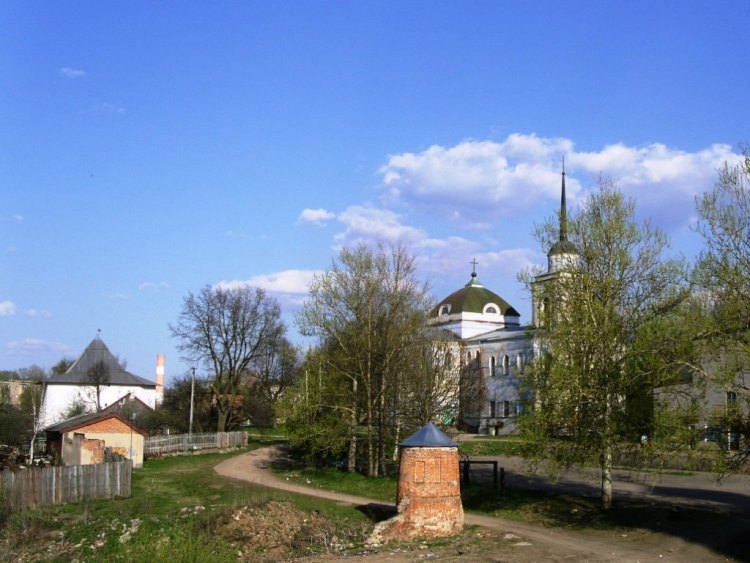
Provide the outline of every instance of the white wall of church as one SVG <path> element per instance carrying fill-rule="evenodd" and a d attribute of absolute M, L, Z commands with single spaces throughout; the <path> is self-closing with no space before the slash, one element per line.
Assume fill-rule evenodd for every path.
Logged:
<path fill-rule="evenodd" d="M 44 427 L 54 424 L 63 420 L 65 411 L 76 401 L 83 401 L 89 411 L 96 411 L 96 396 L 95 389 L 90 386 L 83 386 L 72 384 L 52 384 L 47 386 L 45 394 L 45 402 L 43 410 Z M 156 393 L 155 388 L 146 388 L 137 386 L 117 385 L 102 386 L 100 399 L 101 408 L 105 408 L 129 393 L 139 399 L 152 408 L 156 407 Z"/>

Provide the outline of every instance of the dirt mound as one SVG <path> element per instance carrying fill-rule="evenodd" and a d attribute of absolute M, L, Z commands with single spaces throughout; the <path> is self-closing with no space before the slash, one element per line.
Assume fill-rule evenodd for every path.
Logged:
<path fill-rule="evenodd" d="M 295 555 L 300 556 L 313 553 L 340 553 L 351 547 L 353 542 L 360 543 L 369 532 L 369 526 L 362 524 L 343 529 L 316 512 L 309 513 L 296 509 L 289 503 L 271 501 L 262 505 L 237 507 L 220 516 L 213 526 L 214 532 L 226 538 L 237 551 L 240 560 L 248 561 L 265 560 L 279 560 Z"/>

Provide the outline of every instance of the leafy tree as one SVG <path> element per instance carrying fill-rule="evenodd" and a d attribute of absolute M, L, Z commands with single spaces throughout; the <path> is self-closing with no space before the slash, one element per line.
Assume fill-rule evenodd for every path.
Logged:
<path fill-rule="evenodd" d="M 561 233 L 566 226 L 570 241 L 578 251 L 578 256 L 568 261 L 553 279 L 536 288 L 535 298 L 553 304 L 546 326 L 535 334 L 537 345 L 543 352 L 527 372 L 525 384 L 528 393 L 533 395 L 533 408 L 521 417 L 520 425 L 529 445 L 527 454 L 533 460 L 546 460 L 553 469 L 595 463 L 601 468 L 601 497 L 604 510 L 612 506 L 612 469 L 617 452 L 631 448 L 643 431 L 644 417 L 633 410 L 634 399 L 648 395 L 660 382 L 657 377 L 665 372 L 642 359 L 661 353 L 659 334 L 646 339 L 639 336 L 648 328 L 655 328 L 654 321 L 677 308 L 684 298 L 684 267 L 681 261 L 665 258 L 668 241 L 663 232 L 635 219 L 635 203 L 622 195 L 611 182 L 601 181 L 598 190 L 589 195 L 582 208 L 567 224 L 561 218 Z M 552 242 L 545 234 L 555 231 L 549 221 L 540 231 L 543 244 Z"/>
<path fill-rule="evenodd" d="M 0 445 L 7 445 L 17 447 L 21 447 L 26 441 L 28 433 L 30 427 L 28 417 L 18 407 L 8 404 L 0 404 Z"/>
<path fill-rule="evenodd" d="M 58 375 L 66 373 L 69 368 L 75 363 L 74 359 L 66 357 L 62 357 L 51 369 L 51 375 Z"/>
<path fill-rule="evenodd" d="M 10 381 L 14 380 L 19 379 L 19 374 L 14 370 L 0 370 L 0 381 Z"/>
<path fill-rule="evenodd" d="M 308 460 L 312 463 L 327 459 L 338 459 L 347 453 L 351 431 L 349 418 L 341 415 L 352 401 L 350 380 L 338 370 L 329 369 L 337 349 L 332 345 L 324 345 L 317 349 L 310 349 L 302 366 L 300 376 L 280 399 L 276 411 L 278 419 L 286 425 L 290 445 L 296 450 L 304 452 Z M 353 470 L 356 464 L 353 460 L 348 466 Z"/>
<path fill-rule="evenodd" d="M 234 417 L 237 400 L 241 398 L 240 390 L 245 374 L 261 361 L 274 341 L 283 337 L 286 329 L 280 317 L 280 309 L 278 303 L 259 288 L 227 288 L 204 286 L 197 295 L 190 293 L 184 298 L 177 324 L 170 325 L 171 335 L 179 341 L 178 348 L 186 359 L 203 365 L 212 376 L 210 386 L 217 415 L 217 431 L 225 431 L 240 421 Z"/>
<path fill-rule="evenodd" d="M 35 382 L 34 384 L 26 385 L 21 394 L 19 403 L 20 409 L 24 416 L 26 429 L 26 435 L 30 437 L 30 461 L 33 462 L 34 454 L 34 446 L 37 436 L 43 431 L 44 409 L 44 399 L 46 374 L 44 370 L 33 364 L 30 368 L 22 370 L 24 376 L 27 380 Z"/>
<path fill-rule="evenodd" d="M 179 433 L 187 433 L 189 428 L 192 374 L 188 373 L 180 377 L 174 378 L 164 391 L 164 396 L 158 408 L 144 424 L 149 431 L 156 431 L 162 426 L 167 426 L 173 431 Z M 207 432 L 214 431 L 216 427 L 216 413 L 212 411 L 211 389 L 209 379 L 196 377 L 194 386 L 193 409 L 193 432 Z"/>
<path fill-rule="evenodd" d="M 750 457 L 750 300 L 750 150 L 746 147 L 738 164 L 726 164 L 719 172 L 718 179 L 713 189 L 697 199 L 698 223 L 697 230 L 706 244 L 695 267 L 695 278 L 702 304 L 702 322 L 693 324 L 697 327 L 696 341 L 700 344 L 701 362 L 692 364 L 691 369 L 708 385 L 726 394 L 726 408 L 718 417 L 718 423 L 738 439 L 738 454 L 723 460 L 728 461 L 728 469 L 739 469 Z"/>
<path fill-rule="evenodd" d="M 63 413 L 61 418 L 66 419 L 88 413 L 90 408 L 82 398 L 78 395 L 72 402 L 68 404 Z"/>
<path fill-rule="evenodd" d="M 309 297 L 297 318 L 301 333 L 318 338 L 320 357 L 316 360 L 326 382 L 336 382 L 335 392 L 322 398 L 323 403 L 314 405 L 321 417 L 329 417 L 335 411 L 340 422 L 335 428 L 348 427 L 348 467 L 353 470 L 357 462 L 360 428 L 364 436 L 364 453 L 368 475 L 377 476 L 384 471 L 388 453 L 394 446 L 408 419 L 406 406 L 414 398 L 415 388 L 421 380 L 423 386 L 429 380 L 424 351 L 429 338 L 425 323 L 430 304 L 427 287 L 415 277 L 415 259 L 402 247 L 386 248 L 381 244 L 375 252 L 362 244 L 352 250 L 344 249 L 328 271 L 314 279 L 311 285 Z"/>

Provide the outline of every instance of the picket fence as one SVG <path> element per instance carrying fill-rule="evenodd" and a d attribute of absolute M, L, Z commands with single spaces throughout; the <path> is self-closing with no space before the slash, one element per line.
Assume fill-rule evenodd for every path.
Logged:
<path fill-rule="evenodd" d="M 217 433 L 204 433 L 182 434 L 155 436 L 146 438 L 144 445 L 144 452 L 146 456 L 154 456 L 205 449 L 228 449 L 247 445 L 248 438 L 246 432 L 221 432 Z"/>
<path fill-rule="evenodd" d="M 0 504 L 11 512 L 15 512 L 34 507 L 80 501 L 119 497 L 129 497 L 131 492 L 132 460 L 126 460 L 93 465 L 53 466 L 41 468 L 34 467 L 15 471 L 5 470 L 0 472 Z"/>

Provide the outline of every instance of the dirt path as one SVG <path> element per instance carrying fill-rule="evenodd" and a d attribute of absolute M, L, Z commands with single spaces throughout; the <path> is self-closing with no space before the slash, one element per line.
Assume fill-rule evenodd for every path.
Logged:
<path fill-rule="evenodd" d="M 671 561 L 723 561 L 728 560 L 701 545 L 687 542 L 680 538 L 655 534 L 614 534 L 574 532 L 485 516 L 466 514 L 465 522 L 470 525 L 477 525 L 491 532 L 491 536 L 501 541 L 490 544 L 484 552 L 480 542 L 478 552 L 447 556 L 450 560 L 510 562 L 553 561 L 616 561 L 620 562 Z M 275 446 L 257 450 L 228 459 L 215 466 L 215 471 L 220 475 L 280 490 L 332 500 L 357 506 L 368 505 L 384 505 L 381 501 L 303 486 L 277 477 L 268 469 L 273 461 L 287 457 L 283 447 Z M 382 552 L 369 556 L 347 557 L 351 561 L 377 560 L 408 561 L 427 558 L 423 552 L 421 557 Z M 440 555 L 429 558 L 440 559 Z"/>

